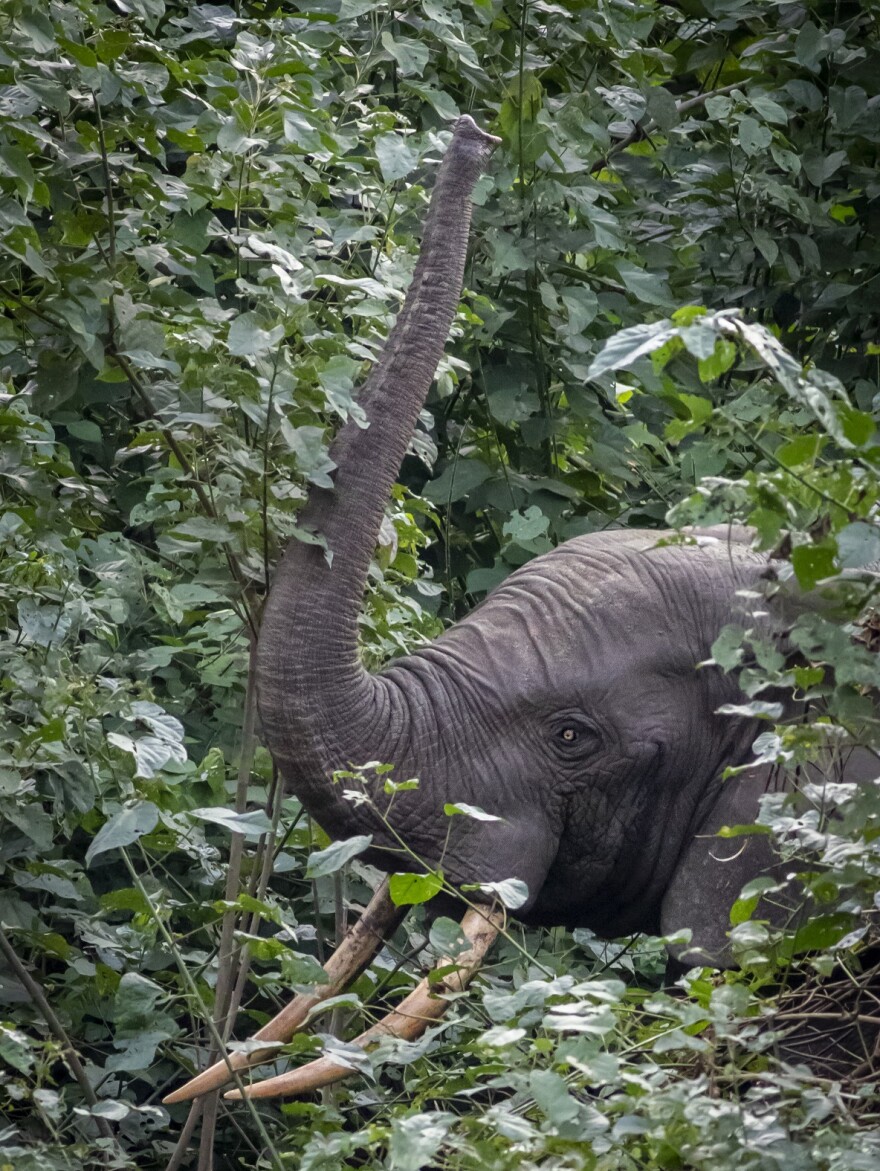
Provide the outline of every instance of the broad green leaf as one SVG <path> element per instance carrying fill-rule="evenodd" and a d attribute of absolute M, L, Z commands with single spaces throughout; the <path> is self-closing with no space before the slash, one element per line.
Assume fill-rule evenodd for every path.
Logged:
<path fill-rule="evenodd" d="M 512 540 L 520 543 L 532 541 L 536 538 L 546 533 L 549 525 L 549 520 L 537 506 L 531 506 L 522 513 L 516 511 L 503 526 L 503 533 Z"/>
<path fill-rule="evenodd" d="M 503 820 L 500 817 L 486 812 L 481 808 L 477 806 L 461 802 L 449 803 L 444 805 L 444 814 L 448 816 L 462 815 L 475 820 L 485 822 L 495 822 Z"/>
<path fill-rule="evenodd" d="M 484 482 L 492 474 L 490 468 L 478 459 L 459 459 L 450 463 L 437 478 L 425 485 L 422 495 L 431 502 L 443 505 L 464 498 L 475 488 Z"/>
<path fill-rule="evenodd" d="M 0 1023 L 0 1059 L 23 1074 L 28 1074 L 34 1064 L 36 1056 L 32 1049 L 31 1039 L 23 1032 L 10 1025 Z"/>
<path fill-rule="evenodd" d="M 495 895 L 504 906 L 510 910 L 517 910 L 527 902 L 529 897 L 529 892 L 527 884 L 518 878 L 511 878 L 495 882 L 479 883 L 476 889 Z"/>
<path fill-rule="evenodd" d="M 335 873 L 341 869 L 353 858 L 364 852 L 370 845 L 372 841 L 372 834 L 354 836 L 350 838 L 334 842 L 324 849 L 312 853 L 309 857 L 306 869 L 306 875 L 310 878 L 316 878 Z"/>
<path fill-rule="evenodd" d="M 386 134 L 378 137 L 375 142 L 374 147 L 384 181 L 390 183 L 406 177 L 418 164 L 418 154 L 414 147 L 400 134 Z"/>
<path fill-rule="evenodd" d="M 587 372 L 587 378 L 594 379 L 611 370 L 628 368 L 638 359 L 651 353 L 660 347 L 677 334 L 677 329 L 665 320 L 660 322 L 640 324 L 620 331 L 606 341 L 600 353 L 593 361 Z"/>
<path fill-rule="evenodd" d="M 836 536 L 839 563 L 843 569 L 858 569 L 880 562 L 880 528 L 874 524 L 858 521 L 845 526 Z"/>
<path fill-rule="evenodd" d="M 455 1120 L 455 1114 L 433 1110 L 425 1113 L 395 1118 L 392 1125 L 388 1148 L 388 1168 L 392 1171 L 419 1171 L 431 1165 Z"/>
<path fill-rule="evenodd" d="M 815 434 L 807 434 L 799 436 L 780 446 L 775 453 L 776 457 L 785 467 L 792 468 L 815 463 L 823 448 L 826 441 L 823 436 Z"/>
<path fill-rule="evenodd" d="M 230 354 L 249 357 L 259 357 L 275 351 L 284 334 L 284 327 L 280 323 L 265 329 L 265 324 L 259 314 L 252 312 L 246 312 L 237 317 L 230 326 L 227 339 Z"/>
<path fill-rule="evenodd" d="M 737 135 L 739 143 L 745 153 L 750 156 L 757 155 L 768 147 L 772 140 L 772 132 L 765 126 L 746 114 L 740 118 Z"/>
<path fill-rule="evenodd" d="M 158 823 L 159 811 L 151 801 L 136 800 L 130 802 L 109 818 L 92 840 L 85 854 L 86 865 L 90 866 L 97 857 L 109 851 L 130 845 L 145 834 L 152 832 Z"/>
<path fill-rule="evenodd" d="M 174 535 L 194 538 L 200 541 L 206 541 L 224 544 L 234 540 L 234 533 L 225 525 L 211 518 L 198 516 L 188 519 L 176 525 L 169 531 Z"/>
<path fill-rule="evenodd" d="M 236 813 L 230 809 L 206 807 L 189 810 L 189 816 L 218 825 L 227 830 L 250 839 L 258 838 L 272 831 L 272 822 L 263 810 L 255 810 L 244 813 Z"/>
<path fill-rule="evenodd" d="M 791 552 L 791 561 L 801 587 L 808 590 L 814 588 L 820 580 L 833 576 L 836 572 L 834 543 L 823 542 L 818 544 L 800 545 Z"/>
<path fill-rule="evenodd" d="M 397 873 L 390 876 L 390 896 L 395 905 L 400 906 L 416 905 L 427 902 L 442 890 L 444 881 L 442 871 L 431 871 L 425 874 Z"/>
<path fill-rule="evenodd" d="M 462 930 L 460 923 L 452 919 L 444 917 L 438 917 L 431 925 L 429 933 L 429 940 L 432 948 L 436 955 L 454 959 L 470 948 L 471 944 Z"/>
<path fill-rule="evenodd" d="M 579 1103 L 569 1092 L 565 1080 L 558 1074 L 546 1068 L 532 1071 L 529 1080 L 529 1088 L 539 1107 L 549 1122 L 557 1126 L 573 1121 L 579 1115 Z"/>
<path fill-rule="evenodd" d="M 19 627 L 25 639 L 37 645 L 50 647 L 63 642 L 71 628 L 73 621 L 73 615 L 70 610 L 51 604 L 42 604 L 37 597 L 23 597 L 18 604 L 17 610 Z"/>
<path fill-rule="evenodd" d="M 429 49 L 423 44 L 411 38 L 394 38 L 389 31 L 384 31 L 381 36 L 382 45 L 394 58 L 402 75 L 412 75 L 421 76 L 429 57 Z"/>
<path fill-rule="evenodd" d="M 745 632 L 739 627 L 732 625 L 727 625 L 722 630 L 711 646 L 711 661 L 719 666 L 722 670 L 729 671 L 738 666 L 742 660 Z"/>

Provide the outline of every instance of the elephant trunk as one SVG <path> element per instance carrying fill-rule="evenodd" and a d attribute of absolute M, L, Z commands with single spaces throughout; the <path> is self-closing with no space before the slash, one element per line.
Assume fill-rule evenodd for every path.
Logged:
<path fill-rule="evenodd" d="M 298 521 L 300 529 L 319 535 L 326 548 L 293 539 L 278 566 L 262 623 L 256 663 L 260 717 L 265 741 L 288 784 L 330 833 L 342 834 L 356 830 L 349 805 L 336 794 L 329 775 L 349 762 L 383 758 L 383 750 L 401 730 L 396 696 L 389 682 L 369 676 L 358 661 L 357 620 L 384 508 L 435 373 L 460 296 L 468 242 L 472 191 L 497 140 L 479 129 L 469 116 L 459 118 L 435 185 L 424 230 L 422 249 L 405 302 L 379 359 L 358 397 L 368 419 L 365 428 L 350 420 L 336 437 L 329 453 L 336 466 L 333 489 L 313 488 Z"/>

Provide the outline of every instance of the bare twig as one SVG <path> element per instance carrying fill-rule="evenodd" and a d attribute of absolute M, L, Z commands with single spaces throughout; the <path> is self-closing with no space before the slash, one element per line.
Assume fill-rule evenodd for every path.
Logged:
<path fill-rule="evenodd" d="M 193 1101 L 188 1115 L 170 1159 L 164 1171 L 177 1171 L 187 1153 L 192 1136 L 203 1110 L 205 1099 L 200 1098 Z"/>

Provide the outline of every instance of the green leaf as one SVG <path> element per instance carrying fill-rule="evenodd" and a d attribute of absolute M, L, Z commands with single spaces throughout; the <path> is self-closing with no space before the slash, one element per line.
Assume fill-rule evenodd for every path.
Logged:
<path fill-rule="evenodd" d="M 768 876 L 761 876 L 746 884 L 730 911 L 730 923 L 735 926 L 750 920 L 763 895 L 780 888 L 780 884 Z"/>
<path fill-rule="evenodd" d="M 224 544 L 234 540 L 234 534 L 227 526 L 212 518 L 198 516 L 189 518 L 176 525 L 169 531 L 173 535 L 193 538 L 197 540 Z"/>
<path fill-rule="evenodd" d="M 823 542 L 818 544 L 801 545 L 792 550 L 791 559 L 799 584 L 806 590 L 814 588 L 820 580 L 834 575 L 837 571 L 835 560 L 836 547 L 833 542 Z"/>
<path fill-rule="evenodd" d="M 454 1114 L 433 1110 L 426 1113 L 411 1115 L 405 1117 L 395 1116 L 392 1122 L 388 1148 L 388 1168 L 392 1171 L 419 1171 L 431 1165 L 455 1120 Z"/>
<path fill-rule="evenodd" d="M 520 543 L 530 542 L 545 534 L 549 526 L 549 520 L 537 506 L 531 506 L 523 512 L 514 512 L 503 527 L 503 533 L 513 541 Z"/>
<path fill-rule="evenodd" d="M 400 71 L 404 76 L 414 74 L 420 78 L 429 59 L 429 50 L 427 46 L 411 38 L 395 39 L 390 32 L 386 31 L 381 34 L 381 42 L 386 51 L 390 53 L 396 62 Z"/>
<path fill-rule="evenodd" d="M 813 465 L 819 457 L 827 439 L 819 434 L 809 433 L 797 437 L 782 445 L 775 452 L 776 457 L 782 465 L 788 468 L 794 468 L 806 465 Z"/>
<path fill-rule="evenodd" d="M 227 343 L 230 353 L 234 355 L 250 357 L 260 357 L 276 350 L 284 334 L 284 326 L 279 324 L 265 329 L 261 316 L 255 312 L 248 312 L 242 314 L 233 321 L 228 332 Z"/>
<path fill-rule="evenodd" d="M 405 138 L 397 134 L 380 135 L 376 140 L 374 147 L 384 181 L 389 184 L 406 177 L 418 165 L 418 153 Z"/>
<path fill-rule="evenodd" d="M 518 878 L 510 878 L 505 880 L 477 884 L 476 889 L 495 895 L 508 910 L 516 910 L 525 905 L 529 897 L 529 892 L 527 884 Z"/>
<path fill-rule="evenodd" d="M 272 822 L 263 810 L 254 810 L 243 814 L 219 807 L 206 807 L 189 810 L 189 816 L 218 825 L 232 833 L 239 834 L 250 839 L 256 839 L 272 831 Z"/>
<path fill-rule="evenodd" d="M 841 405 L 838 409 L 838 416 L 844 436 L 854 447 L 863 448 L 873 441 L 877 429 L 875 421 L 870 413 L 856 410 L 846 405 Z"/>
<path fill-rule="evenodd" d="M 720 377 L 732 367 L 737 357 L 737 347 L 733 342 L 717 337 L 711 356 L 702 358 L 698 361 L 698 373 L 702 382 L 710 382 Z"/>
<path fill-rule="evenodd" d="M 444 881 L 442 871 L 430 871 L 426 874 L 396 873 L 391 875 L 389 886 L 391 899 L 396 906 L 418 905 L 427 902 L 442 890 Z"/>
<path fill-rule="evenodd" d="M 569 1092 L 564 1079 L 557 1073 L 546 1069 L 532 1071 L 529 1078 L 529 1088 L 543 1114 L 552 1123 L 557 1126 L 572 1122 L 580 1112 L 579 1103 Z"/>
<path fill-rule="evenodd" d="M 152 832 L 158 822 L 159 812 L 156 806 L 150 801 L 135 800 L 128 803 L 108 820 L 94 837 L 86 852 L 85 860 L 88 867 L 95 859 L 106 852 L 130 845 L 145 834 Z"/>
<path fill-rule="evenodd" d="M 490 468 L 479 459 L 459 459 L 449 463 L 440 476 L 425 485 L 422 495 L 431 502 L 444 505 L 466 497 L 472 490 L 486 481 L 492 473 Z"/>
<path fill-rule="evenodd" d="M 429 938 L 432 949 L 437 956 L 455 959 L 464 952 L 470 949 L 471 944 L 458 922 L 447 917 L 439 917 L 430 925 Z"/>
<path fill-rule="evenodd" d="M 785 951 L 795 955 L 832 947 L 843 939 L 852 929 L 854 925 L 853 916 L 845 913 L 836 913 L 812 918 L 798 929 Z"/>
<path fill-rule="evenodd" d="M 73 616 L 70 610 L 49 604 L 42 604 L 38 598 L 24 597 L 18 602 L 17 611 L 18 622 L 23 638 L 37 645 L 49 647 L 62 643 L 70 630 L 73 622 Z"/>
<path fill-rule="evenodd" d="M 353 858 L 364 852 L 370 845 L 372 841 L 372 834 L 354 836 L 350 838 L 334 842 L 324 849 L 312 853 L 307 861 L 306 874 L 308 878 L 317 878 L 335 873 L 341 869 Z"/>
<path fill-rule="evenodd" d="M 166 995 L 162 987 L 138 972 L 126 972 L 122 976 L 117 989 L 115 1000 L 116 1021 L 119 1028 L 142 1030 L 149 1025 L 159 1001 L 165 999 Z"/>
<path fill-rule="evenodd" d="M 743 644 L 746 633 L 740 628 L 733 625 L 727 625 L 722 630 L 711 646 L 711 660 L 724 671 L 730 671 L 739 665 L 743 656 Z"/>
<path fill-rule="evenodd" d="M 31 1041 L 28 1035 L 9 1025 L 0 1024 L 0 1059 L 13 1068 L 23 1074 L 28 1074 L 35 1062 L 35 1054 L 31 1050 Z"/>
<path fill-rule="evenodd" d="M 748 115 L 740 116 L 737 136 L 740 146 L 747 155 L 752 156 L 756 155 L 767 149 L 772 141 L 772 132 L 765 126 Z"/>
<path fill-rule="evenodd" d="M 500 817 L 486 812 L 480 807 L 460 802 L 457 803 L 448 803 L 444 805 L 444 812 L 446 816 L 462 815 L 478 821 L 489 822 L 497 822 L 502 820 Z"/>
<path fill-rule="evenodd" d="M 620 331 L 606 341 L 599 355 L 594 359 L 587 372 L 587 378 L 594 379 L 611 370 L 627 368 L 640 358 L 649 354 L 658 349 L 678 333 L 677 328 L 667 321 L 640 324 Z"/>
<path fill-rule="evenodd" d="M 880 562 L 880 528 L 876 525 L 858 521 L 846 526 L 836 535 L 839 565 L 845 569 L 859 569 Z"/>

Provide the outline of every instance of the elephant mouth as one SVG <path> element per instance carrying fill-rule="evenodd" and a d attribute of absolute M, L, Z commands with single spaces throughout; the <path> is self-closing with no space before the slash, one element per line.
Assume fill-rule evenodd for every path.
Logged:
<path fill-rule="evenodd" d="M 277 1049 L 308 1024 L 313 1014 L 323 1002 L 341 993 L 366 969 L 386 938 L 394 932 L 406 913 L 391 901 L 388 879 L 384 879 L 357 923 L 353 926 L 324 967 L 327 981 L 308 994 L 299 994 L 253 1036 L 247 1051 L 228 1052 L 217 1062 L 163 1099 L 164 1104 L 176 1104 L 220 1089 L 233 1079 L 237 1084 L 223 1096 L 227 1099 L 283 1097 L 309 1093 L 349 1076 L 355 1069 L 324 1056 L 291 1071 L 245 1085 L 240 1076 L 252 1067 L 277 1059 Z M 441 958 L 434 970 L 443 974 L 426 976 L 400 1004 L 353 1042 L 365 1050 L 385 1036 L 415 1041 L 433 1021 L 441 1019 L 449 1005 L 444 993 L 458 993 L 466 988 L 506 920 L 505 909 L 496 906 L 468 908 L 460 925 L 471 946 L 462 955 Z M 266 1048 L 259 1048 L 258 1042 L 266 1042 Z"/>

